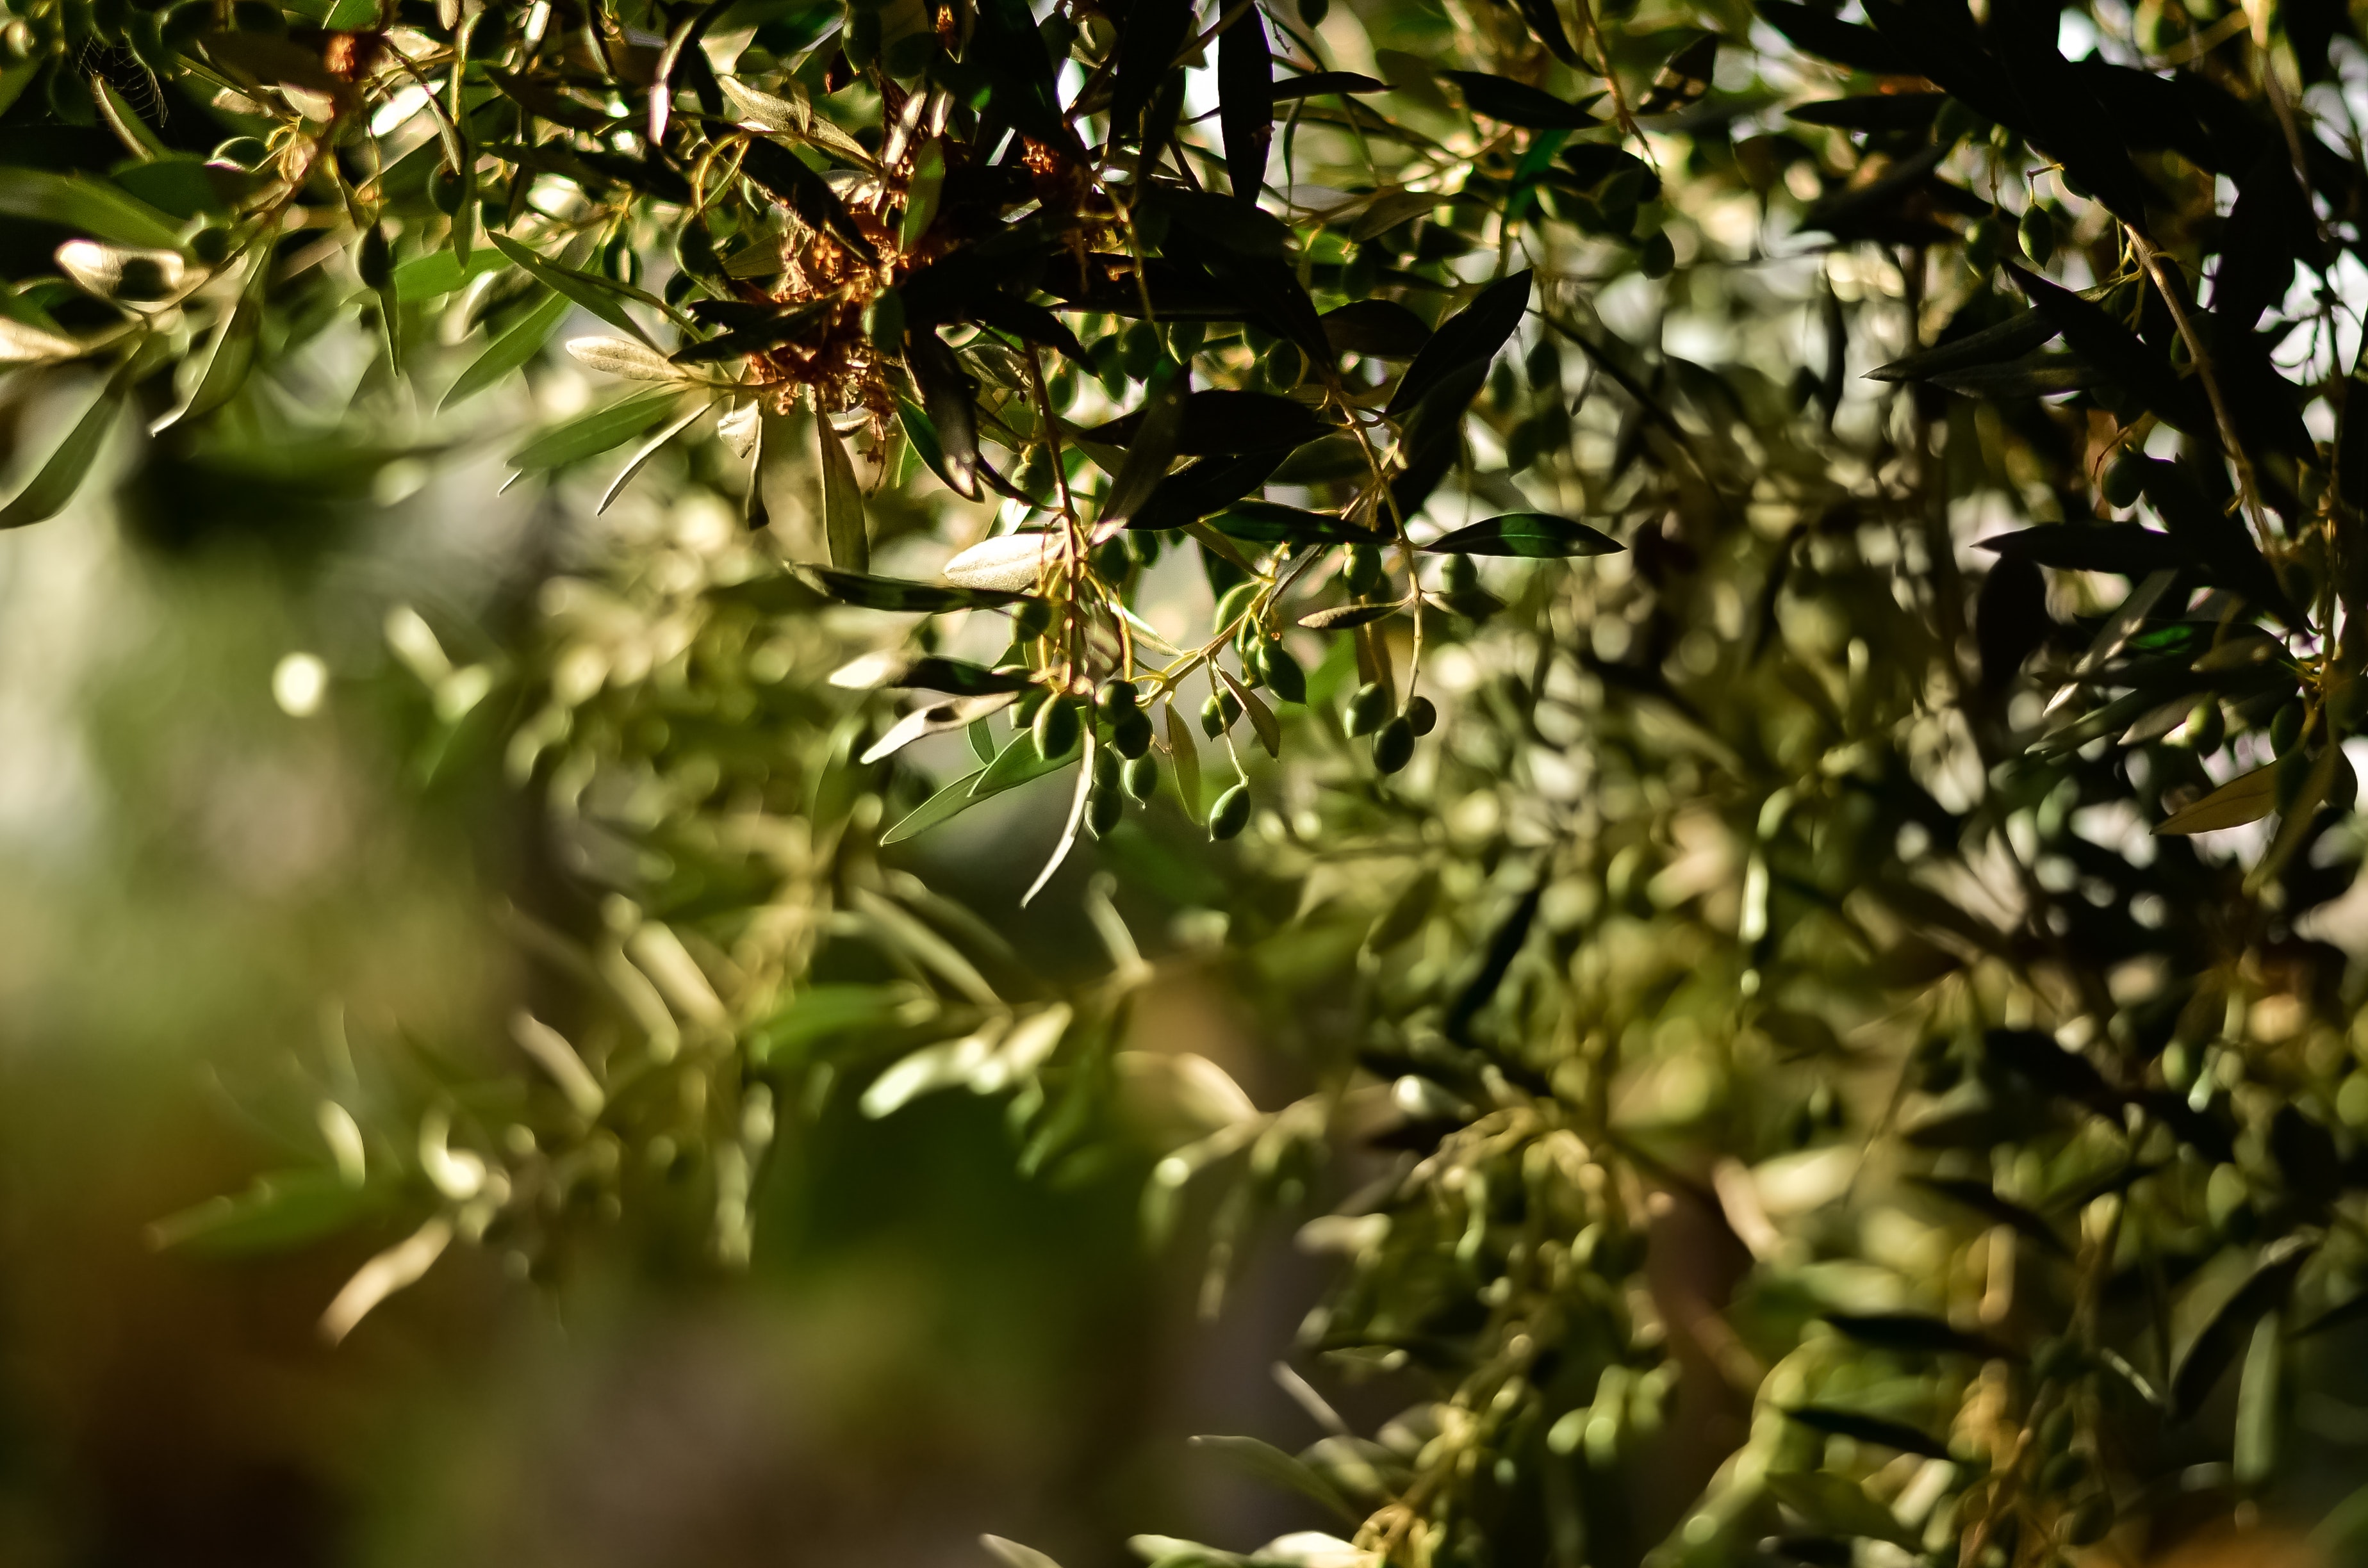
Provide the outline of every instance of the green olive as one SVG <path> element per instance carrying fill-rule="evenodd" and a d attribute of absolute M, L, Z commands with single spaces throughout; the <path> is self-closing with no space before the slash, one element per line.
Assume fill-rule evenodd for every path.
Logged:
<path fill-rule="evenodd" d="M 1212 808 L 1209 824 L 1210 837 L 1222 842 L 1237 836 L 1247 824 L 1253 803 L 1247 785 L 1237 783 L 1220 795 Z"/>

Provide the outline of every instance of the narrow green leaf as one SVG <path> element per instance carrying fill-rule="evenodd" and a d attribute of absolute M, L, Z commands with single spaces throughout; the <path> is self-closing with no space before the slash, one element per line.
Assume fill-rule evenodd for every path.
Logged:
<path fill-rule="evenodd" d="M 232 1256 L 289 1250 L 326 1237 L 378 1212 L 383 1206 L 383 1196 L 375 1188 L 348 1185 L 336 1171 L 297 1170 L 258 1176 L 243 1194 L 218 1197 L 154 1223 L 148 1230 L 152 1245 L 201 1256 Z"/>
<path fill-rule="evenodd" d="M 1451 532 L 1419 548 L 1431 552 L 1530 558 L 1558 558 L 1619 552 L 1626 548 L 1598 529 L 1567 518 L 1544 514 L 1519 513 L 1496 517 Z"/>
<path fill-rule="evenodd" d="M 543 347 L 575 303 L 567 295 L 552 291 L 531 311 L 498 336 L 458 377 L 438 403 L 438 413 L 446 411 L 491 386 L 529 362 Z"/>
<path fill-rule="evenodd" d="M 870 561 L 862 497 L 846 445 L 825 414 L 814 417 L 821 477 L 825 540 L 832 566 L 851 573 L 868 573 Z"/>
<path fill-rule="evenodd" d="M 596 515 L 604 514 L 626 486 L 646 463 L 676 436 L 712 410 L 714 403 L 709 403 L 691 409 L 658 431 L 630 457 L 605 492 L 596 510 Z"/>
<path fill-rule="evenodd" d="M 108 183 L 79 175 L 63 175 L 41 168 L 0 167 L 0 213 L 21 219 L 61 225 L 90 237 L 139 247 L 178 248 L 179 228 L 167 216 Z"/>
<path fill-rule="evenodd" d="M 1212 661 L 1209 666 L 1226 688 L 1241 705 L 1250 720 L 1257 737 L 1270 756 L 1279 757 L 1281 739 L 1279 722 L 1272 712 L 1257 694 Z"/>
<path fill-rule="evenodd" d="M 198 364 L 194 383 L 184 401 L 149 426 L 152 437 L 187 419 L 201 417 L 226 403 L 241 389 L 253 364 L 261 311 L 251 291 L 243 293 L 213 334 Z"/>
<path fill-rule="evenodd" d="M 2158 834 L 2189 835 L 2244 825 L 2268 816 L 2275 806 L 2274 766 L 2265 766 L 2227 782 L 2169 816 L 2154 830 Z"/>
<path fill-rule="evenodd" d="M 1300 1460 L 1257 1438 L 1244 1436 L 1201 1436 L 1191 1438 L 1191 1447 L 1222 1455 L 1260 1480 L 1300 1493 L 1349 1524 L 1360 1522 L 1364 1516 L 1327 1479 Z"/>
<path fill-rule="evenodd" d="M 1818 1431 L 1946 1460 L 1951 1456 L 1945 1444 L 1919 1429 L 1901 1422 L 1860 1412 L 1827 1406 L 1812 1405 L 1786 1408 L 1783 1413 L 1793 1420 Z"/>
<path fill-rule="evenodd" d="M 1201 821 L 1203 805 L 1201 774 L 1197 743 L 1191 733 L 1190 723 L 1179 707 L 1170 700 L 1166 720 L 1167 739 L 1178 792 L 1190 818 L 1197 823 Z"/>
<path fill-rule="evenodd" d="M 2283 1338 L 2279 1315 L 2274 1312 L 2263 1314 L 2255 1324 L 2240 1376 L 2231 1457 L 2235 1478 L 2240 1486 L 2255 1487 L 2269 1480 L 2275 1471 L 2279 1447 L 2279 1389 L 2283 1355 Z"/>
<path fill-rule="evenodd" d="M 1918 1544 L 1916 1536 L 1885 1506 L 1868 1494 L 1861 1485 L 1843 1477 L 1823 1472 L 1769 1473 L 1763 1483 L 1773 1497 L 1804 1519 L 1820 1534 L 1883 1540 L 1910 1550 Z"/>
<path fill-rule="evenodd" d="M 493 246 L 507 258 L 543 284 L 608 323 L 628 332 L 646 344 L 652 343 L 647 332 L 623 306 L 627 296 L 622 284 L 552 261 L 506 235 L 495 232 L 487 236 Z"/>
<path fill-rule="evenodd" d="M 10 529 L 45 521 L 64 508 L 89 472 L 121 410 L 121 388 L 112 381 L 102 390 L 25 487 L 0 510 L 0 529 Z"/>
<path fill-rule="evenodd" d="M 460 290 L 479 276 L 510 264 L 507 255 L 495 249 L 474 250 L 466 263 L 450 248 L 404 261 L 393 268 L 393 288 L 397 299 L 407 303 L 438 298 Z"/>
<path fill-rule="evenodd" d="M 907 613 L 932 614 L 955 610 L 1008 606 L 1029 597 L 1027 594 L 884 577 L 814 565 L 801 565 L 793 569 L 821 592 L 837 601 L 866 608 Z"/>
<path fill-rule="evenodd" d="M 606 452 L 652 427 L 676 407 L 682 394 L 677 389 L 660 388 L 633 392 L 618 401 L 544 428 L 508 457 L 509 465 L 520 469 L 553 469 Z"/>

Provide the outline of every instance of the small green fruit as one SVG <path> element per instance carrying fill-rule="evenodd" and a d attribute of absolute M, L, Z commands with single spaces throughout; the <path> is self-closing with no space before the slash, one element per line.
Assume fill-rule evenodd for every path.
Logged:
<path fill-rule="evenodd" d="M 1016 642 L 1023 643 L 1040 639 L 1049 631 L 1053 620 L 1053 608 L 1052 602 L 1042 598 L 1031 597 L 1020 601 L 1012 611 L 1013 638 Z"/>
<path fill-rule="evenodd" d="M 1968 266 L 1977 272 L 1987 273 L 1995 268 L 1998 264 L 2002 247 L 2002 236 L 1998 223 L 1994 219 L 1984 218 L 1975 221 L 1968 229 L 1965 243 L 1965 256 Z"/>
<path fill-rule="evenodd" d="M 1377 731 L 1387 719 L 1389 693 L 1377 683 L 1367 683 L 1360 687 L 1351 699 L 1347 710 L 1347 732 L 1352 736 L 1362 736 Z"/>
<path fill-rule="evenodd" d="M 2102 493 L 2107 504 L 2118 509 L 2124 509 L 2135 505 L 2143 494 L 2144 484 L 2150 460 L 2139 453 L 2125 451 L 2108 467 L 2103 477 Z"/>
<path fill-rule="evenodd" d="M 1121 786 L 1121 762 L 1111 750 L 1105 748 L 1097 751 L 1094 757 L 1094 769 L 1095 788 L 1104 793 L 1114 791 Z"/>
<path fill-rule="evenodd" d="M 2044 208 L 2034 203 L 2023 214 L 2019 227 L 2022 247 L 2034 262 L 2044 267 L 2049 262 L 2055 250 L 2055 238 L 2053 222 Z"/>
<path fill-rule="evenodd" d="M 1236 784 L 1220 795 L 1212 809 L 1209 825 L 1210 837 L 1219 842 L 1238 836 L 1247 824 L 1253 804 L 1247 784 Z"/>
<path fill-rule="evenodd" d="M 2100 1493 L 2085 1500 L 2070 1514 L 2064 1526 L 2063 1539 L 2068 1544 L 2075 1546 L 2089 1546 L 2103 1539 L 2112 1528 L 2114 1513 L 2111 1498 Z"/>
<path fill-rule="evenodd" d="M 1362 598 L 1375 591 L 1381 585 L 1383 574 L 1383 555 L 1377 548 L 1370 545 L 1355 545 L 1349 548 L 1342 575 L 1344 584 L 1352 596 Z"/>
<path fill-rule="evenodd" d="M 1110 747 L 1118 756 L 1127 758 L 1140 758 L 1149 751 L 1153 739 L 1153 728 L 1150 719 L 1138 709 L 1121 715 L 1111 721 L 1110 727 Z"/>
<path fill-rule="evenodd" d="M 1045 702 L 1036 714 L 1032 726 L 1034 740 L 1040 757 L 1049 761 L 1064 756 L 1078 744 L 1082 728 L 1076 707 L 1066 698 L 1055 698 Z"/>
<path fill-rule="evenodd" d="M 1212 695 L 1203 701 L 1200 710 L 1200 719 L 1205 734 L 1212 740 L 1223 734 L 1230 726 L 1230 719 L 1224 712 L 1223 704 L 1218 697 Z"/>
<path fill-rule="evenodd" d="M 1156 792 L 1159 779 L 1159 766 L 1156 757 L 1144 754 L 1128 762 L 1123 769 L 1122 781 L 1125 793 L 1140 803 L 1148 803 Z"/>
<path fill-rule="evenodd" d="M 1123 713 L 1138 711 L 1140 705 L 1139 692 L 1133 682 L 1121 679 L 1113 679 L 1104 684 L 1097 696 L 1097 706 L 1105 718 L 1115 721 Z"/>
<path fill-rule="evenodd" d="M 1417 696 L 1410 700 L 1406 709 L 1406 716 L 1414 735 L 1419 737 L 1429 734 L 1437 725 L 1437 711 L 1434 704 L 1427 698 Z"/>
<path fill-rule="evenodd" d="M 869 339 L 883 354 L 901 355 L 906 323 L 903 299 L 899 291 L 892 287 L 876 295 L 864 309 L 863 324 Z"/>
<path fill-rule="evenodd" d="M 1107 837 L 1118 825 L 1123 815 L 1126 799 L 1118 790 L 1114 789 L 1097 789 L 1089 798 L 1087 817 L 1087 826 L 1097 839 Z"/>
<path fill-rule="evenodd" d="M 1402 715 L 1390 720 L 1376 734 L 1373 745 L 1373 756 L 1376 768 L 1383 774 L 1395 774 L 1405 767 L 1412 756 L 1415 736 L 1410 722 Z"/>
<path fill-rule="evenodd" d="M 1304 705 L 1307 698 L 1306 677 L 1304 668 L 1293 655 L 1279 642 L 1265 645 L 1261 650 L 1262 681 L 1279 698 L 1287 702 Z"/>
<path fill-rule="evenodd" d="M 2270 729 L 2270 741 L 2273 755 L 2283 757 L 2302 739 L 2306 710 L 2300 699 L 2294 699 L 2283 705 L 2273 716 Z"/>
<path fill-rule="evenodd" d="M 2199 756 L 2210 756 L 2218 752 L 2226 742 L 2226 725 L 2223 710 L 2215 699 L 2206 698 L 2198 703 L 2186 722 L 2186 733 L 2189 744 Z"/>

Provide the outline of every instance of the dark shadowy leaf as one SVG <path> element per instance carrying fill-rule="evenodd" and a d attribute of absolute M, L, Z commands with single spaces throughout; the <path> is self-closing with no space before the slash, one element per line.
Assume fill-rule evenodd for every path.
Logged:
<path fill-rule="evenodd" d="M 1817 1431 L 1944 1460 L 1951 1457 L 1945 1443 L 1916 1427 L 1888 1418 L 1827 1405 L 1787 1406 L 1783 1413 L 1793 1420 Z"/>
<path fill-rule="evenodd" d="M 1518 513 L 1497 517 L 1453 530 L 1420 547 L 1426 551 L 1505 557 L 1557 558 L 1618 552 L 1627 548 L 1601 531 L 1574 520 L 1545 514 Z"/>
<path fill-rule="evenodd" d="M 740 171 L 753 183 L 788 207 L 803 222 L 814 230 L 826 232 L 866 261 L 876 259 L 876 249 L 861 231 L 839 196 L 822 176 L 781 143 L 760 137 L 752 137 L 746 147 Z"/>
<path fill-rule="evenodd" d="M 1349 303 L 1324 313 L 1320 320 L 1327 341 L 1337 352 L 1349 352 L 1382 358 L 1412 358 L 1430 338 L 1431 329 L 1412 310 L 1392 300 L 1371 299 Z"/>
<path fill-rule="evenodd" d="M 1458 85 L 1472 113 L 1528 129 L 1579 130 L 1594 126 L 1599 121 L 1585 105 L 1567 101 L 1536 87 L 1501 76 L 1474 71 L 1444 70 L 1439 74 Z"/>
<path fill-rule="evenodd" d="M 1489 285 L 1460 312 L 1443 321 L 1414 359 L 1394 392 L 1385 412 L 1394 418 L 1406 414 L 1454 372 L 1475 364 L 1484 367 L 1513 335 L 1527 312 L 1532 274 L 1525 270 Z"/>
<path fill-rule="evenodd" d="M 1227 171 L 1235 202 L 1254 206 L 1262 187 L 1273 131 L 1273 78 L 1271 55 L 1259 9 L 1254 4 L 1244 6 L 1218 39 L 1218 81 L 1220 113 Z"/>
<path fill-rule="evenodd" d="M 1962 1355 L 1985 1359 L 1998 1358 L 2007 1354 L 1998 1345 L 1982 1335 L 1958 1329 L 1942 1319 L 1911 1312 L 1848 1313 L 1826 1312 L 1823 1318 L 1850 1338 L 1874 1348 L 1903 1355 Z"/>

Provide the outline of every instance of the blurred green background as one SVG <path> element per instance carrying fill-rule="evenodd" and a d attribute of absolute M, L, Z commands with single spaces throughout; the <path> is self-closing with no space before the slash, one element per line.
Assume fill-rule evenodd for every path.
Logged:
<path fill-rule="evenodd" d="M 514 974 L 493 915 L 517 879 L 535 875 L 532 824 L 487 767 L 427 754 L 379 630 L 395 603 L 495 635 L 552 546 L 555 519 L 460 469 L 428 491 L 307 516 L 203 503 L 223 474 L 147 474 L 136 491 L 94 492 L 52 525 L 0 537 L 0 1562 L 28 1568 L 92 1564 L 501 1564 L 982 1563 L 981 1530 L 1029 1540 L 1074 1567 L 1120 1560 L 1130 1530 L 1253 1540 L 1313 1523 L 1292 1501 L 1189 1451 L 1200 1430 L 1315 1436 L 1267 1371 L 1315 1294 L 1310 1266 L 1281 1244 L 1253 1264 L 1217 1322 L 1197 1320 L 1191 1248 L 1150 1249 L 1137 1222 L 1142 1168 L 1111 1168 L 1066 1190 L 1019 1176 L 997 1103 L 944 1095 L 876 1123 L 841 1108 L 776 1146 L 749 1275 L 718 1271 L 661 1210 L 617 1221 L 547 1286 L 505 1278 L 495 1251 L 460 1248 L 332 1350 L 315 1320 L 353 1268 L 404 1233 L 395 1218 L 269 1258 L 202 1259 L 154 1247 L 149 1226 L 271 1168 L 324 1164 L 304 1090 L 346 1051 L 464 1062 L 470 1040 L 497 1039 Z M 1172 995 L 1143 1023 L 1238 1065 L 1243 1045 L 1207 996 Z M 317 651 L 335 674 L 320 711 L 299 719 L 274 701 L 273 670 L 291 650 Z"/>

